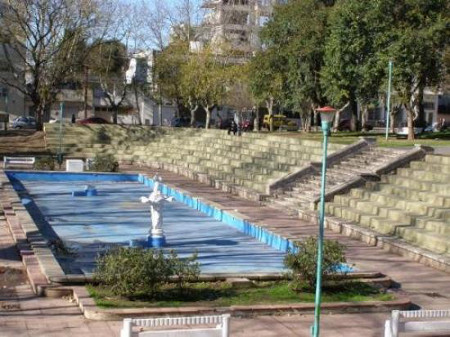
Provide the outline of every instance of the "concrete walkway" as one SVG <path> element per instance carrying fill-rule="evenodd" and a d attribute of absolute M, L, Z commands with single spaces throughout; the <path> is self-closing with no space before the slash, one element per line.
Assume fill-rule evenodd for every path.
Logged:
<path fill-rule="evenodd" d="M 0 337 L 35 336 L 119 336 L 121 322 L 99 322 L 86 320 L 75 305 L 68 299 L 57 299 L 41 298 L 34 296 L 29 287 L 16 282 L 0 290 Z M 337 239 L 347 246 L 347 255 L 349 262 L 354 264 L 359 270 L 383 272 L 393 278 L 410 297 L 415 304 L 427 309 L 450 308 L 450 275 L 408 260 L 403 257 L 395 255 L 338 234 L 326 231 L 326 237 Z M 183 177 L 166 172 L 160 172 L 165 182 L 189 191 L 194 195 L 213 201 L 231 209 L 236 209 L 241 213 L 259 220 L 279 230 L 284 229 L 289 232 L 296 231 L 296 236 L 302 237 L 316 234 L 316 227 L 286 214 L 279 210 L 261 206 L 257 203 L 240 199 Z M 312 315 L 288 315 L 284 316 L 262 316 L 251 319 L 232 318 L 231 331 L 233 337 L 250 336 L 256 334 L 260 337 L 271 336 L 310 336 L 309 328 L 313 320 Z M 321 336 L 382 336 L 384 320 L 390 315 L 386 313 L 367 314 L 322 315 Z M 0 218 L 0 266 L 7 266 L 20 270 L 22 266 L 16 252 L 12 239 L 4 221 Z M 155 171 L 146 171 L 151 176 Z M 5 278 L 1 273 L 0 278 Z"/>

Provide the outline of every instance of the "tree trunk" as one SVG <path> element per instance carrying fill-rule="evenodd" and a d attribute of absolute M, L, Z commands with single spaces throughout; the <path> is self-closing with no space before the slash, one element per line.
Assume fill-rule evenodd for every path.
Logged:
<path fill-rule="evenodd" d="M 354 97 L 350 97 L 350 104 L 352 113 L 351 124 L 351 130 L 354 131 L 358 131 L 358 105 L 356 100 Z"/>
<path fill-rule="evenodd" d="M 390 129 L 390 133 L 395 133 L 395 117 L 398 110 L 400 110 L 400 107 L 392 107 L 390 113 L 390 126 L 389 124 Z"/>
<path fill-rule="evenodd" d="M 333 125 L 333 131 L 337 131 L 338 129 L 340 119 L 340 115 L 342 110 L 341 111 L 340 109 L 336 111 Z"/>
<path fill-rule="evenodd" d="M 207 105 L 205 107 L 206 114 L 205 129 L 209 129 L 210 128 L 211 112 L 211 106 Z"/>
<path fill-rule="evenodd" d="M 405 108 L 407 112 L 407 121 L 408 135 L 407 139 L 410 140 L 414 140 L 415 137 L 414 132 L 414 108 L 410 106 L 405 105 Z"/>
<path fill-rule="evenodd" d="M 309 110 L 307 113 L 302 113 L 301 117 L 301 121 L 302 129 L 304 132 L 309 132 L 311 128 L 311 115 Z"/>
<path fill-rule="evenodd" d="M 259 108 L 256 108 L 255 114 L 254 125 L 254 129 L 253 131 L 259 132 L 260 128 L 260 124 L 259 126 L 260 121 L 260 117 Z"/>
<path fill-rule="evenodd" d="M 113 114 L 113 124 L 117 124 L 118 122 L 118 108 L 117 106 L 113 106 L 114 111 Z"/>
<path fill-rule="evenodd" d="M 273 132 L 274 128 L 273 121 L 273 107 L 274 101 L 273 97 L 270 97 L 269 100 L 266 101 L 266 105 L 269 113 L 269 131 L 272 132 Z"/>
<path fill-rule="evenodd" d="M 361 118 L 361 125 L 364 131 L 369 131 L 367 130 L 368 114 L 369 114 L 368 107 L 365 103 L 362 107 Z"/>
<path fill-rule="evenodd" d="M 36 126 L 36 130 L 38 131 L 42 131 L 43 129 L 43 119 L 44 107 L 39 103 L 35 103 L 34 106 L 35 110 Z"/>
<path fill-rule="evenodd" d="M 190 109 L 191 117 L 190 126 L 193 127 L 194 127 L 195 121 L 195 114 L 199 107 L 198 104 L 194 105 L 191 102 L 190 104 Z"/>
<path fill-rule="evenodd" d="M 88 96 L 88 79 L 89 69 L 88 67 L 84 67 L 84 81 L 83 85 L 84 93 L 83 102 L 84 118 L 87 119 L 88 117 L 88 102 L 87 104 Z"/>
<path fill-rule="evenodd" d="M 163 125 L 162 116 L 162 101 L 160 98 L 158 106 L 158 114 L 159 122 L 159 126 L 162 126 Z"/>

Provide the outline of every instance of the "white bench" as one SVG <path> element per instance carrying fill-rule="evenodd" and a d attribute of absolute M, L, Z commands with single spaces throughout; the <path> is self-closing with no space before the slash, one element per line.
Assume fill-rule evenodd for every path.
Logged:
<path fill-rule="evenodd" d="M 83 160 L 79 159 L 67 159 L 66 162 L 66 171 L 69 172 L 83 172 L 84 170 L 84 164 Z"/>
<path fill-rule="evenodd" d="M 391 320 L 387 320 L 385 323 L 385 337 L 397 337 L 400 332 L 421 332 L 425 331 L 438 332 L 450 332 L 450 310 L 421 310 L 405 311 L 393 310 Z"/>
<path fill-rule="evenodd" d="M 229 328 L 230 314 L 225 314 L 223 315 L 202 316 L 190 317 L 168 317 L 144 319 L 132 319 L 128 318 L 124 319 L 123 326 L 120 337 L 204 337 L 229 337 Z M 193 329 L 177 329 L 159 330 L 135 332 L 132 331 L 133 326 L 137 326 L 145 328 L 159 328 L 185 326 L 187 325 L 217 325 L 214 327 L 205 327 Z"/>
<path fill-rule="evenodd" d="M 3 159 L 3 168 L 6 168 L 8 164 L 19 165 L 34 165 L 35 161 L 35 157 L 11 157 L 5 156 Z"/>

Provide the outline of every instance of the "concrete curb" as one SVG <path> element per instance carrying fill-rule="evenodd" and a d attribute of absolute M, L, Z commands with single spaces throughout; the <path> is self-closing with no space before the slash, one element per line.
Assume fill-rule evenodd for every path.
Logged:
<path fill-rule="evenodd" d="M 120 320 L 124 318 L 135 317 L 153 317 L 197 315 L 214 314 L 221 314 L 228 313 L 235 317 L 251 317 L 259 315 L 267 315 L 291 313 L 307 313 L 309 314 L 314 312 L 314 303 L 303 303 L 251 305 L 245 306 L 215 307 L 191 307 L 169 308 L 137 308 L 115 309 L 108 309 L 98 308 L 84 287 L 73 287 L 73 295 L 85 318 L 92 320 Z M 344 302 L 322 303 L 321 310 L 324 313 L 357 313 L 380 312 L 389 312 L 392 310 L 407 310 L 412 304 L 408 297 L 401 296 L 394 300 L 390 301 Z"/>

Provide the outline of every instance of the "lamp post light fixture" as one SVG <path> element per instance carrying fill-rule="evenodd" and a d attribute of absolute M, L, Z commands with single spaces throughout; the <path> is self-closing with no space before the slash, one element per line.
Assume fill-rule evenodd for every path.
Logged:
<path fill-rule="evenodd" d="M 327 156 L 328 137 L 336 110 L 329 106 L 324 106 L 326 107 L 316 109 L 316 111 L 320 112 L 322 132 L 323 132 L 323 154 L 322 161 L 321 184 L 320 202 L 319 225 L 319 233 L 317 243 L 317 259 L 316 282 L 315 305 L 314 324 L 311 333 L 313 337 L 318 337 L 320 330 L 321 295 L 322 287 L 322 273 L 323 251 L 324 229 L 324 224 L 325 194 L 326 178 Z"/>

